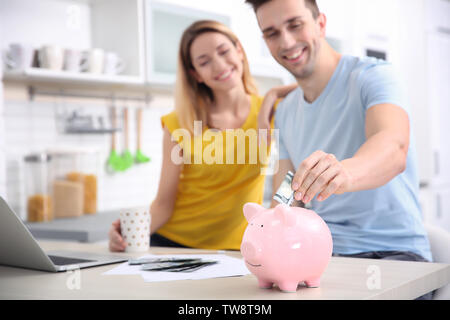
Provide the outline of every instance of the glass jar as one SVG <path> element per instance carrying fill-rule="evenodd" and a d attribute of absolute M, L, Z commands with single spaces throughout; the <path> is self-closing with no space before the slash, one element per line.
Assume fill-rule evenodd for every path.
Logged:
<path fill-rule="evenodd" d="M 53 203 L 51 182 L 53 181 L 51 162 L 51 156 L 46 153 L 36 153 L 27 155 L 24 159 L 25 163 L 25 177 L 27 205 L 27 221 L 32 222 L 41 222 L 53 220 Z"/>
<path fill-rule="evenodd" d="M 55 199 L 61 206 L 58 205 L 58 209 L 56 213 L 56 217 L 78 216 L 84 214 L 95 214 L 97 211 L 97 199 L 98 189 L 97 185 L 98 169 L 98 155 L 96 152 L 83 149 L 69 149 L 67 150 L 49 151 L 53 158 L 53 166 L 55 174 L 55 182 L 54 187 Z M 79 195 L 81 191 L 81 200 Z"/>
<path fill-rule="evenodd" d="M 94 214 L 97 212 L 98 192 L 98 183 L 99 161 L 99 156 L 97 152 L 90 151 L 92 152 L 86 152 L 79 154 L 79 166 L 83 181 L 84 185 L 85 194 L 84 195 L 84 214 Z"/>

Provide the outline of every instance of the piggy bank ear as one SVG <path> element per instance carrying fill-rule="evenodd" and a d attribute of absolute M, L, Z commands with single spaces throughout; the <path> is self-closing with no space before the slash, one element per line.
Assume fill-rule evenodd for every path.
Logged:
<path fill-rule="evenodd" d="M 260 211 L 265 209 L 265 208 L 258 204 L 254 203 L 246 203 L 243 208 L 244 215 L 247 221 L 250 222 L 255 216 L 259 214 Z"/>
<path fill-rule="evenodd" d="M 275 207 L 275 212 L 274 210 L 275 217 L 276 217 L 282 221 L 283 225 L 288 226 L 294 226 L 296 223 L 296 215 L 294 211 L 288 206 L 284 204 L 280 204 Z"/>

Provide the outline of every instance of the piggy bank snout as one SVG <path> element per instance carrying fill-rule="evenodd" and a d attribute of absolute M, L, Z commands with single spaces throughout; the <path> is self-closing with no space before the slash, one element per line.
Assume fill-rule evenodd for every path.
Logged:
<path fill-rule="evenodd" d="M 260 255 L 260 251 L 255 245 L 250 242 L 243 242 L 241 246 L 241 252 L 243 256 L 247 259 L 249 259 L 253 260 L 258 259 Z"/>

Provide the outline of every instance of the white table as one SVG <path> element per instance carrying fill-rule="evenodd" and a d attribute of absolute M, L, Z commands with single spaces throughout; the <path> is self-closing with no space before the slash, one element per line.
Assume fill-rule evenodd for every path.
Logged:
<path fill-rule="evenodd" d="M 0 266 L 0 299 L 137 299 L 204 300 L 294 300 L 325 299 L 329 300 L 342 299 L 413 299 L 435 289 L 450 283 L 450 265 L 433 263 L 377 260 L 333 257 L 322 278 L 320 288 L 299 287 L 296 293 L 283 293 L 276 286 L 271 289 L 258 289 L 256 278 L 252 275 L 240 277 L 146 283 L 139 275 L 101 275 L 118 265 L 109 265 L 84 269 L 79 272 L 80 288 L 70 288 L 71 278 L 76 274 L 67 272 L 61 273 L 51 273 L 4 266 Z M 46 250 L 69 250 L 102 253 L 109 252 L 105 244 L 91 244 L 71 242 L 40 241 L 41 246 Z M 211 255 L 212 251 L 204 250 L 154 247 L 148 253 L 156 254 L 207 253 Z M 139 257 L 146 253 L 131 254 L 121 253 L 127 257 Z M 240 252 L 230 252 L 225 253 L 235 257 L 241 257 Z"/>

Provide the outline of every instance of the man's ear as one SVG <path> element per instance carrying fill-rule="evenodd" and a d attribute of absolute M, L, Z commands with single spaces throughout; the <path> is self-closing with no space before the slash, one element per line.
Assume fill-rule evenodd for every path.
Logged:
<path fill-rule="evenodd" d="M 202 83 L 204 82 L 201 76 L 193 69 L 189 69 L 189 73 L 195 78 L 197 82 Z"/>
<path fill-rule="evenodd" d="M 324 13 L 320 13 L 318 17 L 317 16 L 317 21 L 319 28 L 319 32 L 321 37 L 324 38 L 326 37 L 326 29 L 327 19 Z"/>

